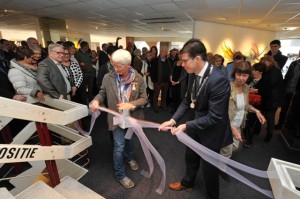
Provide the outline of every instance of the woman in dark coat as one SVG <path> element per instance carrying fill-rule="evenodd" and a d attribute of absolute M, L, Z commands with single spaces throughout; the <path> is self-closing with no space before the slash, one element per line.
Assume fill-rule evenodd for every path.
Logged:
<path fill-rule="evenodd" d="M 272 56 L 266 55 L 262 58 L 261 57 L 261 62 L 265 64 L 266 66 L 266 70 L 262 78 L 261 92 L 262 102 L 261 107 L 267 121 L 267 132 L 266 136 L 264 140 L 265 142 L 269 142 L 271 140 L 274 129 L 275 118 L 275 114 L 277 110 L 282 104 L 284 99 L 283 98 L 285 93 L 284 90 L 284 84 L 283 77 L 281 73 L 281 71 L 276 65 L 276 63 Z"/>
<path fill-rule="evenodd" d="M 262 77 L 266 69 L 266 65 L 262 63 L 257 63 L 252 66 L 252 73 L 253 79 L 250 81 L 249 86 L 249 95 L 257 96 L 257 97 L 261 96 L 263 91 L 262 86 Z M 261 124 L 257 118 L 255 113 L 253 113 L 249 112 L 247 116 L 244 132 L 246 140 L 243 145 L 246 149 L 252 146 L 253 134 L 259 134 L 261 130 Z M 256 108 L 256 109 L 261 110 L 261 100 L 260 102 L 255 100 L 250 100 L 250 96 L 249 99 L 249 104 L 250 104 Z"/>

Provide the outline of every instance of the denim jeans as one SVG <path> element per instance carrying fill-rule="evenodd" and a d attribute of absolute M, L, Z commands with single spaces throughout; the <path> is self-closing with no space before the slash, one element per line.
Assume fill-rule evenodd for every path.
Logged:
<path fill-rule="evenodd" d="M 119 127 L 117 127 L 113 132 L 114 147 L 113 154 L 114 168 L 116 177 L 118 180 L 123 179 L 126 175 L 125 171 L 124 158 L 127 163 L 133 159 L 133 147 L 134 145 L 132 137 L 131 140 L 125 139 L 124 137 L 127 131 L 127 129 L 123 129 Z"/>

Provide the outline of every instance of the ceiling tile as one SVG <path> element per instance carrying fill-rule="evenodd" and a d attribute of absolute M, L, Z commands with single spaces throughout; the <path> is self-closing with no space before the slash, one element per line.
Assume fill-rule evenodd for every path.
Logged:
<path fill-rule="evenodd" d="M 84 2 L 91 6 L 91 8 L 89 10 L 94 8 L 95 7 L 103 9 L 108 9 L 117 8 L 121 6 L 107 0 L 91 0 L 87 2 Z"/>
<path fill-rule="evenodd" d="M 162 3 L 164 4 L 160 4 L 150 5 L 152 8 L 160 12 L 167 12 L 178 11 L 179 9 L 177 5 L 173 3 Z"/>
<path fill-rule="evenodd" d="M 150 5 L 154 4 L 169 3 L 173 1 L 171 0 L 154 0 L 148 1 L 150 0 L 144 0 L 146 4 L 152 4 Z"/>
<path fill-rule="evenodd" d="M 137 6 L 146 5 L 144 1 L 142 0 L 109 0 L 112 2 L 123 7 Z"/>

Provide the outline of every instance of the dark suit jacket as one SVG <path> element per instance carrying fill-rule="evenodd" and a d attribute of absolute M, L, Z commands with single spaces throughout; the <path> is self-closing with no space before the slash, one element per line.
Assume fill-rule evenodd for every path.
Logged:
<path fill-rule="evenodd" d="M 261 87 L 259 91 L 259 93 L 262 97 L 262 101 L 261 105 L 262 111 L 264 111 L 276 109 L 282 105 L 283 105 L 285 94 L 283 77 L 280 69 L 274 66 L 271 67 L 264 72 L 260 81 L 261 81 Z"/>
<path fill-rule="evenodd" d="M 99 68 L 100 67 L 106 63 L 108 60 L 109 62 L 109 58 L 107 54 L 108 53 L 103 52 L 105 51 L 100 51 L 99 54 L 98 60 L 99 64 Z"/>
<path fill-rule="evenodd" d="M 187 131 L 194 131 L 198 133 L 200 139 L 200 143 L 208 148 L 216 151 L 221 149 L 221 148 L 230 144 L 233 142 L 229 119 L 228 110 L 229 101 L 230 93 L 230 85 L 228 79 L 218 70 L 214 68 L 210 76 L 203 87 L 197 100 L 194 119 L 186 122 L 187 127 Z M 187 94 L 181 104 L 172 118 L 177 122 L 183 117 L 190 108 L 192 87 L 195 78 L 195 74 L 191 74 L 189 80 Z M 205 73 L 203 79 L 209 74 L 210 69 L 211 65 L 210 64 Z"/>
<path fill-rule="evenodd" d="M 0 69 L 0 96 L 3 97 L 11 99 L 14 97 L 15 93 L 15 91 L 12 84 L 9 80 L 6 72 L 5 72 Z"/>
<path fill-rule="evenodd" d="M 277 63 L 280 69 L 282 69 L 287 61 L 288 59 L 288 57 L 284 55 L 283 56 L 280 50 L 279 50 L 273 58 L 274 58 L 274 59 Z M 270 50 L 267 54 L 267 55 L 272 56 L 272 52 Z"/>
<path fill-rule="evenodd" d="M 96 81 L 96 86 L 97 90 L 100 90 L 104 76 L 112 70 L 113 70 L 113 66 L 111 65 L 109 61 L 99 67 L 98 73 Z"/>
<path fill-rule="evenodd" d="M 52 59 L 48 57 L 42 61 L 38 64 L 37 73 L 37 82 L 38 84 L 41 88 L 44 93 L 49 95 L 54 98 L 59 98 L 61 94 L 62 95 L 64 96 L 64 99 L 67 99 L 67 94 L 68 96 L 67 90 L 67 86 L 63 76 L 61 72 L 57 66 Z"/>
<path fill-rule="evenodd" d="M 159 56 L 157 57 L 152 59 L 151 62 L 151 68 L 149 72 L 150 72 L 150 76 L 153 83 L 157 83 L 158 82 L 159 72 L 159 62 L 163 62 L 160 59 L 162 58 Z M 171 65 L 168 59 L 166 57 L 166 61 L 168 65 L 168 67 L 163 67 L 161 71 L 162 73 L 162 82 L 167 83 L 170 81 L 171 69 Z"/>
<path fill-rule="evenodd" d="M 292 79 L 294 72 L 295 66 L 296 68 L 299 63 L 300 65 L 300 59 L 293 61 L 290 65 L 288 69 L 287 73 L 286 73 L 284 78 L 285 86 L 289 85 L 288 84 Z"/>

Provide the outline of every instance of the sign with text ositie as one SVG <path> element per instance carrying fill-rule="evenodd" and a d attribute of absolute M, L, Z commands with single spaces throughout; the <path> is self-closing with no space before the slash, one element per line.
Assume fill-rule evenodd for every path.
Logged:
<path fill-rule="evenodd" d="M 15 144 L 8 145 L 4 144 L 0 144 L 0 163 L 4 163 L 23 162 L 33 161 L 48 160 L 61 159 L 65 159 L 69 158 L 70 154 L 70 147 L 68 146 L 49 146 L 27 145 L 13 145 Z"/>

